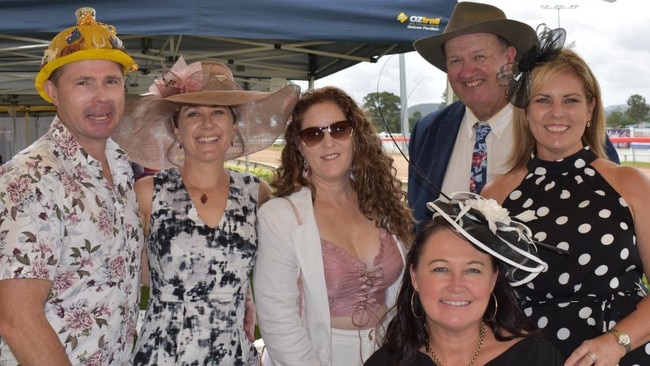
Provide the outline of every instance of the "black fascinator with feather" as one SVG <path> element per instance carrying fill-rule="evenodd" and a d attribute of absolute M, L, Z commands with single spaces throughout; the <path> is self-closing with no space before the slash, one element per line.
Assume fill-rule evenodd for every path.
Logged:
<path fill-rule="evenodd" d="M 503 66 L 498 76 L 502 86 L 506 87 L 507 93 L 507 97 L 514 106 L 521 108 L 525 108 L 530 94 L 530 75 L 533 69 L 538 66 L 554 60 L 560 52 L 564 45 L 566 37 L 566 32 L 563 28 L 551 29 L 545 24 L 540 24 L 537 28 L 537 33 L 539 41 L 539 45 L 535 45 L 525 52 L 518 63 L 510 64 Z"/>

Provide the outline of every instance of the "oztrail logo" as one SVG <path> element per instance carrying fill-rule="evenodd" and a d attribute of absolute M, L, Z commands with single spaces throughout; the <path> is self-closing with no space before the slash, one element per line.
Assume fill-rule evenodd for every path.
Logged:
<path fill-rule="evenodd" d="M 399 22 L 404 24 L 408 22 L 407 27 L 408 29 L 429 30 L 438 31 L 440 26 L 441 21 L 441 17 L 431 18 L 417 15 L 413 15 L 409 16 L 402 12 L 396 18 Z"/>

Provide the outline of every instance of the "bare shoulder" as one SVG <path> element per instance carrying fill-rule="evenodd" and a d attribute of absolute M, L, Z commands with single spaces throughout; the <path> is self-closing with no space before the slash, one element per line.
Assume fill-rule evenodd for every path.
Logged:
<path fill-rule="evenodd" d="M 138 202 L 141 214 L 147 215 L 150 213 L 153 195 L 154 185 L 153 176 L 147 176 L 139 179 L 134 183 L 134 188 Z"/>
<path fill-rule="evenodd" d="M 509 194 L 519 185 L 526 175 L 526 168 L 520 168 L 499 176 L 488 182 L 480 194 L 484 197 L 493 199 L 502 204 Z"/>
<path fill-rule="evenodd" d="M 637 168 L 629 166 L 615 164 L 605 159 L 598 159 L 591 164 L 600 174 L 621 196 L 628 204 L 632 208 L 633 212 L 650 203 L 650 177 L 647 173 Z"/>
<path fill-rule="evenodd" d="M 139 200 L 143 196 L 148 194 L 150 199 L 152 197 L 154 184 L 153 180 L 153 176 L 146 176 L 137 180 L 134 185 L 134 188 Z"/>
<path fill-rule="evenodd" d="M 625 193 L 629 190 L 646 194 L 649 192 L 643 188 L 650 187 L 650 179 L 649 175 L 640 169 L 631 166 L 619 165 L 605 159 L 598 159 L 591 164 L 603 177 L 611 185 L 621 194 Z"/>

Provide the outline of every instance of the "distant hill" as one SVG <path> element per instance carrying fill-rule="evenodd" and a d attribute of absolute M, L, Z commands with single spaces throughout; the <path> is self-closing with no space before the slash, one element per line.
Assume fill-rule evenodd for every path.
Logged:
<path fill-rule="evenodd" d="M 420 111 L 421 115 L 424 116 L 431 112 L 439 109 L 440 104 L 438 103 L 424 103 L 408 107 L 408 117 L 412 116 L 415 111 Z"/>
<path fill-rule="evenodd" d="M 606 115 L 616 111 L 624 113 L 629 107 L 627 104 L 622 104 L 620 105 L 616 105 L 605 107 L 605 113 Z"/>

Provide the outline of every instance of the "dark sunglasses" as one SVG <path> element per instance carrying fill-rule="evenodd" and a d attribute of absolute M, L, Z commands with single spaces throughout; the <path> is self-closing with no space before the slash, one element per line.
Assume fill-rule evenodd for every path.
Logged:
<path fill-rule="evenodd" d="M 353 129 L 351 123 L 348 121 L 338 121 L 328 126 L 322 127 L 312 127 L 304 129 L 299 132 L 300 139 L 306 146 L 311 147 L 316 145 L 322 142 L 325 135 L 325 130 L 329 133 L 331 137 L 337 140 L 345 140 L 351 136 Z"/>

